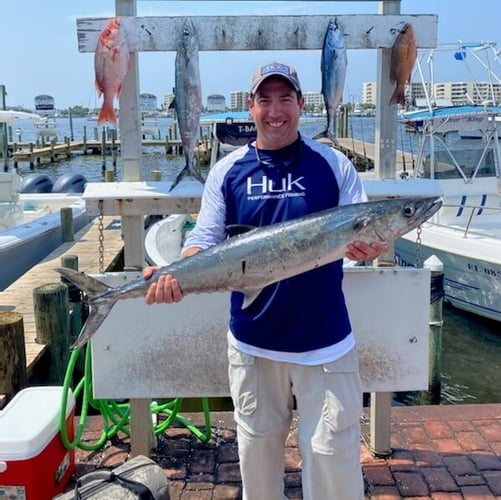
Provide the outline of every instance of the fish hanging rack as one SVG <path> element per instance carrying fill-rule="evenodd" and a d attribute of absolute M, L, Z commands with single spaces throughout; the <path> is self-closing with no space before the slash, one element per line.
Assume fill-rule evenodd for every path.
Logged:
<path fill-rule="evenodd" d="M 345 43 L 347 49 L 391 49 L 400 30 L 407 21 L 413 25 L 417 46 L 421 48 L 434 48 L 437 44 L 437 32 L 438 16 L 426 14 L 412 15 L 334 15 L 316 16 L 189 16 L 193 23 L 198 34 L 200 51 L 288 50 L 317 50 L 321 49 L 328 20 L 335 17 L 342 27 L 346 38 Z M 145 51 L 176 51 L 185 17 L 122 17 L 130 50 L 134 52 Z M 77 23 L 78 48 L 80 52 L 94 52 L 99 34 L 110 18 L 78 18 Z"/>

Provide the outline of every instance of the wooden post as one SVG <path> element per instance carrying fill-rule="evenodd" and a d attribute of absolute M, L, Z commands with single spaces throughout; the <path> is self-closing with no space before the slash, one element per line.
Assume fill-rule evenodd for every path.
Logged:
<path fill-rule="evenodd" d="M 60 209 L 60 213 L 62 236 L 62 242 L 69 242 L 74 241 L 73 213 L 72 208 L 70 207 L 64 207 Z"/>
<path fill-rule="evenodd" d="M 81 331 L 84 321 L 84 308 L 82 300 L 82 294 L 78 288 L 63 277 L 61 277 L 61 283 L 65 284 L 68 288 L 68 292 L 70 311 L 70 333 L 69 331 L 71 345 L 77 339 Z M 65 255 L 61 257 L 61 266 L 67 268 L 77 271 L 79 264 L 77 255 Z M 82 349 L 81 351 L 75 367 L 74 380 L 78 380 L 84 373 L 84 352 Z"/>
<path fill-rule="evenodd" d="M 104 128 L 103 128 L 102 133 L 101 140 L 101 144 L 102 164 L 102 170 L 105 171 L 106 169 L 106 132 Z"/>
<path fill-rule="evenodd" d="M 433 255 L 424 262 L 424 267 L 431 270 L 430 316 L 429 321 L 429 392 L 420 394 L 424 404 L 439 404 L 441 399 L 442 339 L 443 317 L 443 300 L 444 292 L 443 281 L 444 277 L 443 264 L 437 257 Z"/>
<path fill-rule="evenodd" d="M 87 153 L 87 128 L 85 125 L 83 128 L 83 154 L 86 155 Z"/>
<path fill-rule="evenodd" d="M 151 173 L 151 180 L 156 182 L 161 181 L 162 177 L 162 175 L 161 170 L 159 170 L 153 169 L 155 170 L 151 170 L 150 175 Z"/>
<path fill-rule="evenodd" d="M 0 312 L 0 393 L 9 395 L 17 392 L 25 387 L 27 383 L 27 373 L 23 318 L 22 314 L 15 312 Z"/>
<path fill-rule="evenodd" d="M 48 345 L 48 353 L 50 357 L 48 383 L 63 384 L 66 368 L 69 358 L 69 298 L 67 286 L 61 283 L 52 283 L 40 286 L 34 289 L 33 294 L 36 334 L 36 342 Z"/>

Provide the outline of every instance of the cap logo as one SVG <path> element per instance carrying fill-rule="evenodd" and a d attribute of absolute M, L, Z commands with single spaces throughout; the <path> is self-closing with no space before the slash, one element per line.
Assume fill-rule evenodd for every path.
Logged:
<path fill-rule="evenodd" d="M 265 66 L 261 67 L 261 75 L 263 76 L 270 73 L 281 73 L 285 75 L 290 76 L 290 67 L 286 65 L 278 63 L 272 63 Z"/>

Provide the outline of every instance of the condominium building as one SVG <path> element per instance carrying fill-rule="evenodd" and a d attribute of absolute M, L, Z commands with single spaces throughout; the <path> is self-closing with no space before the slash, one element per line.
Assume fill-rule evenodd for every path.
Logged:
<path fill-rule="evenodd" d="M 247 100 L 249 96 L 249 91 L 232 91 L 230 95 L 230 109 L 236 111 L 243 111 L 247 110 Z"/>
<path fill-rule="evenodd" d="M 479 82 L 443 82 L 432 84 L 426 81 L 424 85 L 420 82 L 413 82 L 411 85 L 406 87 L 406 101 L 410 103 L 426 98 L 425 88 L 430 99 L 445 102 L 449 102 L 453 105 L 475 104 L 480 105 L 488 102 L 497 104 L 501 102 L 501 83 Z M 376 105 L 376 98 L 377 86 L 376 82 L 364 82 L 362 88 L 362 103 Z"/>
<path fill-rule="evenodd" d="M 318 113 L 323 111 L 325 107 L 323 96 L 320 92 L 312 92 L 310 91 L 303 94 L 305 101 L 305 110 L 309 112 L 313 112 Z"/>

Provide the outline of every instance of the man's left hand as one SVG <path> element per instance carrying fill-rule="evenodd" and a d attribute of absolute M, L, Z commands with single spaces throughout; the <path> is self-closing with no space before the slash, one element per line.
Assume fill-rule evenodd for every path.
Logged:
<path fill-rule="evenodd" d="M 379 255 L 389 250 L 389 245 L 384 242 L 372 242 L 368 244 L 362 241 L 355 241 L 349 244 L 347 250 L 346 257 L 351 260 L 357 261 L 372 260 L 376 259 Z"/>

